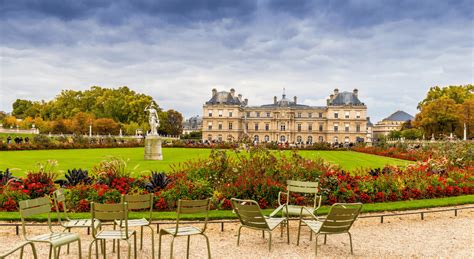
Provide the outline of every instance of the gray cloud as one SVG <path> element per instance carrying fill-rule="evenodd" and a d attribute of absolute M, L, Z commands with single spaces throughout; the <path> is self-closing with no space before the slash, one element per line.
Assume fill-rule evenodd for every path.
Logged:
<path fill-rule="evenodd" d="M 164 109 L 176 109 L 188 116 L 202 113 L 202 104 L 209 98 L 211 88 L 228 89 L 232 87 L 249 99 L 252 105 L 268 103 L 286 87 L 288 96 L 297 95 L 302 103 L 324 106 L 324 99 L 336 88 L 349 91 L 358 87 L 361 99 L 368 105 L 370 116 L 376 121 L 399 109 L 415 114 L 417 104 L 431 86 L 473 83 L 473 22 L 470 1 L 443 2 L 421 1 L 332 1 L 327 4 L 316 1 L 291 1 L 292 5 L 285 1 L 113 1 L 35 2 L 33 6 L 4 0 L 0 5 L 1 25 L 0 49 L 1 53 L 0 110 L 11 110 L 11 103 L 17 98 L 38 99 L 51 99 L 63 88 L 85 89 L 93 85 L 112 87 L 127 85 L 133 89 L 152 95 Z"/>

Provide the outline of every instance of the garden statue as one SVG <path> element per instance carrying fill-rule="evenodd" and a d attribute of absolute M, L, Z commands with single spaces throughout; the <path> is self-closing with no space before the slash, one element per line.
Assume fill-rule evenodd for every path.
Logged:
<path fill-rule="evenodd" d="M 149 113 L 149 118 L 150 130 L 149 134 L 146 135 L 145 140 L 145 152 L 144 156 L 145 160 L 163 160 L 162 149 L 162 142 L 161 138 L 158 133 L 158 129 L 160 125 L 158 114 L 156 106 L 153 101 L 144 110 Z"/>
<path fill-rule="evenodd" d="M 160 125 L 158 114 L 154 104 L 153 101 L 145 108 L 145 111 L 149 112 L 149 117 L 150 131 L 150 135 L 158 135 L 158 129 Z"/>

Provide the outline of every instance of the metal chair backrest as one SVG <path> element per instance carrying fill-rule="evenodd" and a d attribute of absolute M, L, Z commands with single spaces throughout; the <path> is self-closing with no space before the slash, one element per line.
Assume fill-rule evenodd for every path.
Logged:
<path fill-rule="evenodd" d="M 263 215 L 257 202 L 252 200 L 244 200 L 232 198 L 231 201 L 233 207 L 242 225 L 255 229 L 269 229 L 268 223 Z"/>
<path fill-rule="evenodd" d="M 128 205 L 126 202 L 118 204 L 104 204 L 91 202 L 91 206 L 93 237 L 95 238 L 96 234 L 96 230 L 95 226 L 99 225 L 94 221 L 111 221 L 120 220 L 120 225 L 124 227 L 128 239 Z"/>
<path fill-rule="evenodd" d="M 60 223 L 61 223 L 61 209 L 63 217 L 67 220 L 70 220 L 67 213 L 66 198 L 65 199 L 64 189 L 61 188 L 53 192 L 53 197 L 54 203 L 56 210 L 57 216 Z"/>
<path fill-rule="evenodd" d="M 348 231 L 351 227 L 354 222 L 357 218 L 362 208 L 362 203 L 334 203 L 331 207 L 329 212 L 319 231 L 321 233 L 344 233 Z"/>
<path fill-rule="evenodd" d="M 287 198 L 286 203 L 288 206 L 291 195 L 290 197 L 290 192 L 297 193 L 310 194 L 314 194 L 314 207 L 318 206 L 317 205 L 317 200 L 319 189 L 318 191 L 319 186 L 319 182 L 307 182 L 301 181 L 287 180 Z"/>
<path fill-rule="evenodd" d="M 176 232 L 174 233 L 178 233 L 179 224 L 181 216 L 181 215 L 186 214 L 205 214 L 205 219 L 204 226 L 202 230 L 202 232 L 204 232 L 207 226 L 208 219 L 208 215 L 210 208 L 210 199 L 198 200 L 180 200 L 182 199 L 178 200 L 177 209 L 177 213 Z"/>
<path fill-rule="evenodd" d="M 148 209 L 149 211 L 149 221 L 151 222 L 152 218 L 153 202 L 153 194 L 143 194 L 141 195 L 122 195 L 121 200 L 122 203 L 126 202 L 128 205 L 128 209 L 131 211 L 141 210 L 145 210 Z"/>
<path fill-rule="evenodd" d="M 48 225 L 50 232 L 52 232 L 51 223 L 51 203 L 48 197 L 44 197 L 27 200 L 23 200 L 19 202 L 19 210 L 22 223 L 22 231 L 25 239 L 27 239 L 26 232 L 26 228 L 25 219 L 33 216 L 47 213 L 48 221 Z"/>

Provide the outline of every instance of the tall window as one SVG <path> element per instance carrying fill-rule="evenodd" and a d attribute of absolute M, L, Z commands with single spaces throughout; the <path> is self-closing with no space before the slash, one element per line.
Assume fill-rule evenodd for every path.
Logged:
<path fill-rule="evenodd" d="M 307 142 L 309 143 L 307 144 L 312 144 L 313 142 L 313 137 L 312 136 L 308 136 Z"/>
<path fill-rule="evenodd" d="M 323 142 L 324 140 L 323 136 L 319 136 L 319 142 Z"/>
<path fill-rule="evenodd" d="M 208 134 L 208 140 L 211 141 L 212 139 L 212 134 Z"/>
<path fill-rule="evenodd" d="M 356 132 L 360 132 L 360 124 L 357 124 L 356 127 Z"/>
<path fill-rule="evenodd" d="M 285 124 L 281 124 L 280 126 L 280 130 L 283 131 L 287 130 L 286 129 L 286 128 Z"/>
<path fill-rule="evenodd" d="M 218 125 L 218 129 L 221 130 L 222 130 L 222 122 L 219 122 Z"/>
<path fill-rule="evenodd" d="M 302 113 L 300 112 L 298 112 L 297 115 L 298 118 L 301 118 L 302 117 Z"/>
<path fill-rule="evenodd" d="M 208 111 L 208 116 L 211 117 L 212 117 L 213 111 L 211 110 Z"/>
<path fill-rule="evenodd" d="M 260 112 L 256 112 L 256 117 L 259 118 L 260 116 Z"/>
<path fill-rule="evenodd" d="M 344 143 L 345 141 L 345 143 L 349 143 L 349 141 L 350 141 L 348 136 L 346 136 L 345 139 Z"/>
<path fill-rule="evenodd" d="M 251 113 L 249 112 L 246 113 L 247 117 L 250 117 Z"/>
<path fill-rule="evenodd" d="M 218 141 L 222 141 L 222 135 L 220 133 L 218 136 Z"/>
<path fill-rule="evenodd" d="M 212 122 L 209 122 L 208 125 L 208 130 L 212 130 Z"/>
<path fill-rule="evenodd" d="M 348 119 L 349 119 L 350 115 L 350 112 L 349 111 L 345 111 L 345 118 Z"/>
<path fill-rule="evenodd" d="M 312 118 L 312 113 L 308 113 L 308 118 Z"/>
<path fill-rule="evenodd" d="M 323 117 L 323 113 L 320 113 L 318 114 L 320 119 L 321 118 Z"/>
<path fill-rule="evenodd" d="M 345 125 L 345 132 L 349 132 L 349 125 L 347 122 Z"/>
<path fill-rule="evenodd" d="M 334 124 L 334 132 L 338 132 L 338 124 Z"/>
<path fill-rule="evenodd" d="M 258 131 L 259 126 L 258 123 L 255 123 L 254 125 L 255 131 Z"/>
<path fill-rule="evenodd" d="M 312 124 L 308 124 L 308 131 L 310 131 L 311 133 L 312 129 Z"/>
<path fill-rule="evenodd" d="M 334 112 L 334 118 L 338 118 L 338 112 Z"/>
<path fill-rule="evenodd" d="M 254 142 L 259 142 L 259 137 L 260 136 L 256 135 L 254 137 Z"/>
<path fill-rule="evenodd" d="M 319 124 L 319 131 L 322 132 L 323 130 L 323 124 Z"/>
<path fill-rule="evenodd" d="M 302 137 L 301 136 L 297 136 L 297 143 L 301 143 L 302 141 Z"/>
<path fill-rule="evenodd" d="M 218 116 L 221 117 L 223 116 L 223 111 L 222 110 L 218 110 Z"/>
<path fill-rule="evenodd" d="M 358 110 L 356 113 L 356 118 L 359 119 L 361 115 L 361 114 Z"/>
<path fill-rule="evenodd" d="M 297 124 L 297 128 L 298 132 L 301 132 L 301 124 Z"/>
<path fill-rule="evenodd" d="M 264 138 L 265 142 L 269 142 L 270 141 L 270 137 L 267 135 L 265 135 Z"/>
<path fill-rule="evenodd" d="M 229 111 L 228 114 L 229 117 L 233 117 L 233 112 L 231 111 Z"/>
<path fill-rule="evenodd" d="M 338 137 L 336 135 L 334 138 L 334 143 L 338 143 Z"/>
<path fill-rule="evenodd" d="M 266 116 L 269 117 L 270 117 L 271 113 L 270 115 L 270 112 L 266 112 Z"/>
<path fill-rule="evenodd" d="M 281 135 L 280 138 L 280 142 L 285 142 L 286 140 L 286 139 L 285 135 Z"/>
<path fill-rule="evenodd" d="M 269 131 L 269 125 L 267 122 L 265 125 L 265 130 L 268 131 Z"/>
<path fill-rule="evenodd" d="M 248 132 L 249 126 L 248 128 L 248 123 L 247 124 L 246 122 L 245 127 Z"/>
<path fill-rule="evenodd" d="M 233 128 L 233 123 L 231 122 L 229 122 L 228 127 L 229 130 L 232 130 Z"/>

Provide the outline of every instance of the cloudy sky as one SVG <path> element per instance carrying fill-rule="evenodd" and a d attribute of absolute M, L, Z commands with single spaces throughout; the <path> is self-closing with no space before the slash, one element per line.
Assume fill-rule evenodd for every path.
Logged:
<path fill-rule="evenodd" d="M 358 87 L 360 99 L 367 104 L 373 123 L 400 109 L 415 115 L 417 105 L 431 86 L 473 83 L 474 75 L 474 1 L 371 0 L 333 1 L 270 1 L 240 0 L 236 1 L 168 0 L 157 1 L 151 0 L 46 0 L 40 1 L 14 0 L 0 0 L 0 110 L 11 111 L 11 103 L 18 98 L 38 100 L 52 98 L 62 89 L 86 89 L 93 85 L 116 87 L 126 85 L 135 90 L 153 96 L 162 108 L 179 110 L 186 116 L 202 114 L 202 104 L 210 98 L 212 88 L 223 90 L 234 88 L 254 105 L 271 103 L 274 95 L 281 95 L 283 87 L 289 96 L 297 95 L 299 102 L 311 105 L 325 105 L 325 100 L 334 88 L 349 91 Z"/>

